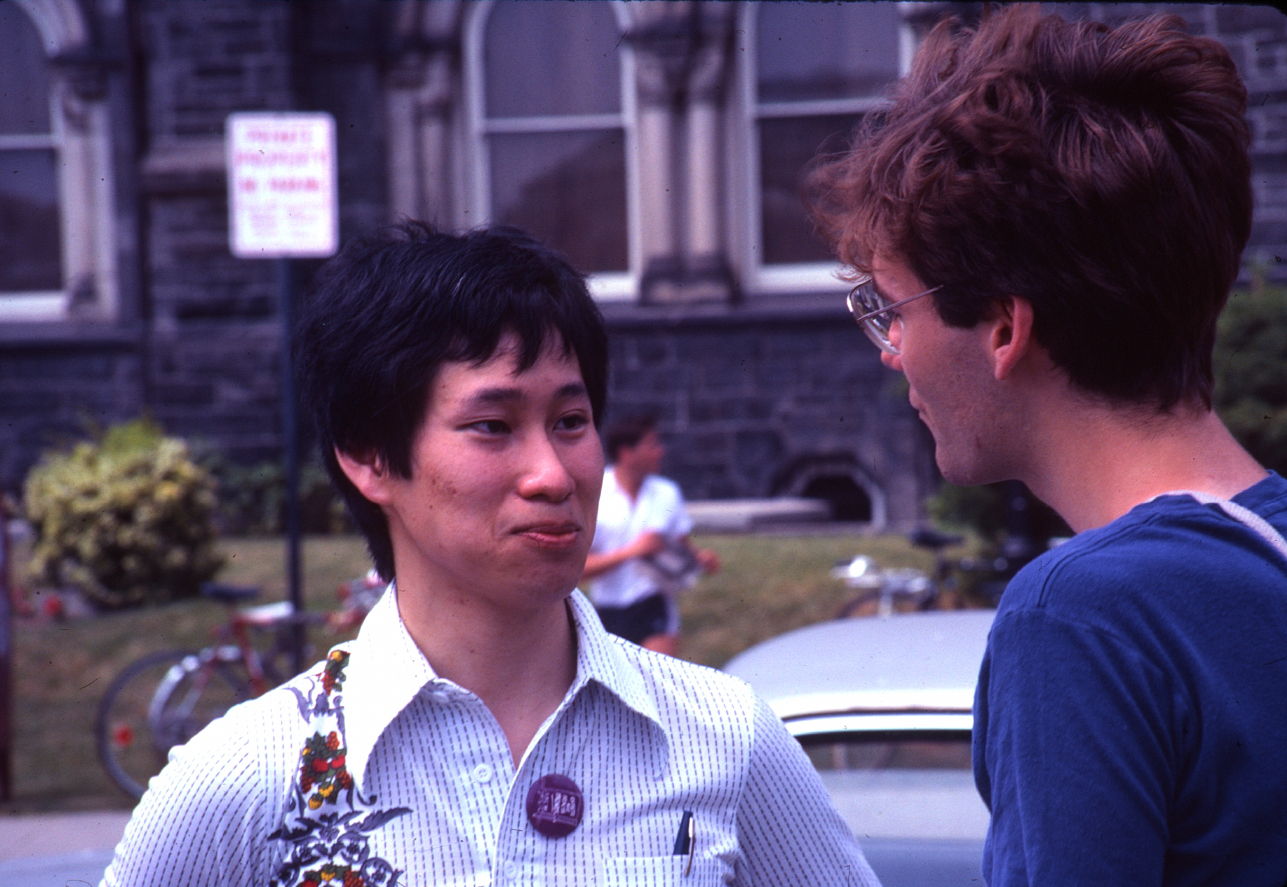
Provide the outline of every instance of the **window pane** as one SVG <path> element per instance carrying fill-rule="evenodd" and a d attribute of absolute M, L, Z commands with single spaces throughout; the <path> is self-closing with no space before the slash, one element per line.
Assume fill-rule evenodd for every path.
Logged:
<path fill-rule="evenodd" d="M 583 272 L 619 272 L 627 269 L 625 162 L 622 130 L 492 136 L 490 141 L 493 196 L 492 220 L 524 228 L 562 252 Z"/>
<path fill-rule="evenodd" d="M 49 150 L 0 151 L 0 291 L 36 291 L 61 289 L 60 226 L 54 151 Z"/>
<path fill-rule="evenodd" d="M 887 736 L 854 734 L 832 737 L 806 737 L 802 742 L 837 810 L 856 834 L 917 841 L 956 840 L 982 841 L 989 817 L 973 783 L 969 733 L 926 733 L 922 736 L 914 733 Z"/>
<path fill-rule="evenodd" d="M 37 30 L 27 15 L 13 3 L 0 2 L 0 135 L 50 133 L 50 81 L 48 65 Z"/>
<path fill-rule="evenodd" d="M 609 4 L 551 0 L 547 2 L 500 2 L 492 7 L 487 23 L 485 41 L 486 115 L 491 118 L 606 113 L 618 113 L 620 108 L 619 36 Z"/>
<path fill-rule="evenodd" d="M 765 3 L 758 7 L 757 49 L 759 101 L 767 102 L 855 98 L 879 94 L 898 74 L 899 34 L 900 14 L 895 3 L 876 2 L 868 3 Z"/>
<path fill-rule="evenodd" d="M 860 117 L 842 115 L 761 120 L 759 124 L 762 262 L 769 264 L 831 261 L 834 257 L 826 245 L 815 235 L 804 206 L 801 187 L 807 165 L 820 153 L 843 150 L 850 131 Z"/>

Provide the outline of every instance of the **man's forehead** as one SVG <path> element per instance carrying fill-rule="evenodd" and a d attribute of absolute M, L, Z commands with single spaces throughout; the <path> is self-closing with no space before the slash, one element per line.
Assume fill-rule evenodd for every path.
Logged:
<path fill-rule="evenodd" d="M 526 340 L 513 330 L 507 330 L 501 334 L 493 351 L 486 357 L 472 363 L 478 367 L 494 363 L 507 363 L 516 366 L 535 342 Z M 533 364 L 548 357 L 560 361 L 566 360 L 575 363 L 577 359 L 559 331 L 551 328 L 545 331 L 539 342 L 539 351 L 536 355 Z"/>
<path fill-rule="evenodd" d="M 571 348 L 566 345 L 561 335 L 556 332 L 549 332 L 540 344 L 540 349 L 528 365 L 522 366 L 524 359 L 531 357 L 526 353 L 528 346 L 514 334 L 505 334 L 489 357 L 475 364 L 479 367 L 494 366 L 508 367 L 511 375 L 520 376 L 544 364 L 564 365 L 580 377 L 580 367 L 578 357 Z"/>
<path fill-rule="evenodd" d="M 507 342 L 502 341 L 489 357 L 480 361 L 445 360 L 438 368 L 434 387 L 441 392 L 449 387 L 456 396 L 494 400 L 521 395 L 535 373 L 540 374 L 556 385 L 558 395 L 584 394 L 587 390 L 576 355 L 563 348 L 561 342 L 553 343 L 546 341 L 536 359 L 530 366 L 521 366 L 522 344 L 515 340 Z"/>
<path fill-rule="evenodd" d="M 869 266 L 869 272 L 878 289 L 883 290 L 887 288 L 902 286 L 923 289 L 922 282 L 909 263 L 897 255 L 876 253 L 872 256 Z"/>

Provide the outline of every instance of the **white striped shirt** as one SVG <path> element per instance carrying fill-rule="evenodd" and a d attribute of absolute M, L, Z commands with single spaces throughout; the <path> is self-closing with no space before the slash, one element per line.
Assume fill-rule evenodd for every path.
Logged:
<path fill-rule="evenodd" d="M 348 882 L 330 872 L 332 885 L 663 885 L 876 885 L 873 874 L 801 749 L 770 710 L 741 682 L 715 670 L 652 653 L 604 632 L 589 602 L 577 591 L 568 599 L 577 629 L 577 671 L 574 683 L 515 768 L 505 735 L 480 698 L 435 674 L 399 619 L 392 588 L 369 614 L 350 652 L 335 702 L 344 746 L 300 759 L 309 726 L 302 712 L 323 697 L 317 669 L 234 709 L 175 752 L 135 811 L 102 883 L 108 887 L 301 884 L 319 881 L 318 845 L 352 863 Z M 528 823 L 525 800 L 531 784 L 546 773 L 569 776 L 584 794 L 584 819 L 566 838 L 547 838 Z M 338 823 L 328 804 L 310 810 L 297 782 L 316 756 L 337 759 L 361 811 Z M 693 813 L 693 859 L 674 852 L 684 811 Z M 295 869 L 281 868 L 294 852 Z"/>
<path fill-rule="evenodd" d="M 615 551 L 635 541 L 645 532 L 658 532 L 670 543 L 691 533 L 693 523 L 686 510 L 681 490 L 673 481 L 658 475 L 647 475 L 634 499 L 624 491 L 617 480 L 615 467 L 605 470 L 591 552 L 599 554 Z M 657 579 L 640 558 L 632 558 L 588 581 L 588 592 L 595 605 L 601 607 L 627 607 L 659 591 Z"/>

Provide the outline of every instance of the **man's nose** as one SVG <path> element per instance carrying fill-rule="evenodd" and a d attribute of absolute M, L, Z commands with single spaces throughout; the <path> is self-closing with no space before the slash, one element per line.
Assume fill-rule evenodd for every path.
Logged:
<path fill-rule="evenodd" d="M 564 458 L 568 455 L 557 443 L 546 436 L 540 435 L 526 446 L 524 470 L 519 485 L 519 493 L 525 498 L 537 498 L 560 502 L 568 498 L 575 490 L 575 480 Z"/>

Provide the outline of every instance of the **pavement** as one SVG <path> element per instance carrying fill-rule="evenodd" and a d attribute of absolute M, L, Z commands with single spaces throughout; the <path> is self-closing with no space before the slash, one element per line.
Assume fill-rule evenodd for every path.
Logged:
<path fill-rule="evenodd" d="M 0 814 L 0 884 L 10 887 L 95 887 L 111 859 L 114 848 L 123 833 L 130 812 L 116 811 L 39 814 Z"/>
<path fill-rule="evenodd" d="M 780 497 L 772 499 L 695 500 L 686 502 L 686 508 L 697 532 L 749 532 L 777 525 L 821 524 L 829 521 L 831 516 L 829 506 L 820 499 Z"/>

